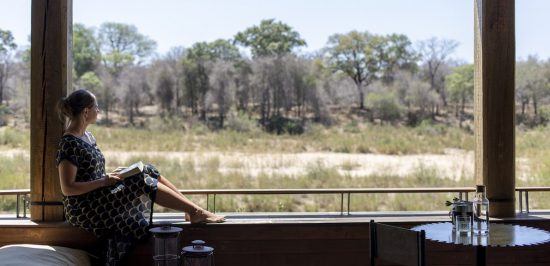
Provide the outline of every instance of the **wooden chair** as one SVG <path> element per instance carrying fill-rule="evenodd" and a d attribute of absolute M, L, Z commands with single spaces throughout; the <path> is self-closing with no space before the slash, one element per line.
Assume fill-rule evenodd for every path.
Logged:
<path fill-rule="evenodd" d="M 425 231 L 418 232 L 404 228 L 392 226 L 374 222 L 374 220 L 370 220 L 370 252 L 371 266 L 374 266 L 377 259 L 381 259 L 382 261 L 407 266 L 422 266 L 426 265 L 425 258 Z"/>

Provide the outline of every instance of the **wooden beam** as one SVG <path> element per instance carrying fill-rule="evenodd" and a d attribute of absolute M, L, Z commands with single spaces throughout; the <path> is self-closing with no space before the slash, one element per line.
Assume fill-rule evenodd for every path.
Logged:
<path fill-rule="evenodd" d="M 515 82 L 515 0 L 475 0 L 475 106 L 475 139 L 476 143 L 475 158 L 475 173 L 477 183 L 486 185 L 488 199 L 490 200 L 490 215 L 494 217 L 510 217 L 515 215 L 515 98 L 514 90 Z"/>
<path fill-rule="evenodd" d="M 31 220 L 36 221 L 63 221 L 63 206 L 53 204 L 61 202 L 62 196 L 55 161 L 57 146 L 63 131 L 63 125 L 59 119 L 56 110 L 57 101 L 66 94 L 72 83 L 71 79 L 72 61 L 70 53 L 72 46 L 72 0 L 32 0 L 31 27 L 31 156 Z"/>

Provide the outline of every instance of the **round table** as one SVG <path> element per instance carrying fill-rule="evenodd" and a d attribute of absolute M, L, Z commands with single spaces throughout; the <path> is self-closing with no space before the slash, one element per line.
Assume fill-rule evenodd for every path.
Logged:
<path fill-rule="evenodd" d="M 416 226 L 410 229 L 417 231 L 425 230 L 426 238 L 433 241 L 452 244 L 467 245 L 476 246 L 476 251 L 477 265 L 485 265 L 486 251 L 486 247 L 508 247 L 536 245 L 550 242 L 550 233 L 545 230 L 519 225 L 491 223 L 489 227 L 489 233 L 484 235 L 479 235 L 474 233 L 460 234 L 452 230 L 452 223 L 447 222 L 441 223 L 432 223 Z"/>

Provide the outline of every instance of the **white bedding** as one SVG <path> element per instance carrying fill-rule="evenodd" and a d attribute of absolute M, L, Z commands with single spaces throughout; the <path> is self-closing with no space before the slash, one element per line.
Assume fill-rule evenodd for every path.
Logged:
<path fill-rule="evenodd" d="M 19 244 L 17 245 L 7 245 L 0 248 L 0 265 L 13 266 L 17 265 L 26 266 L 46 266 L 77 265 L 90 266 L 90 259 L 86 252 L 81 250 L 56 246 L 41 245 L 23 244 Z"/>

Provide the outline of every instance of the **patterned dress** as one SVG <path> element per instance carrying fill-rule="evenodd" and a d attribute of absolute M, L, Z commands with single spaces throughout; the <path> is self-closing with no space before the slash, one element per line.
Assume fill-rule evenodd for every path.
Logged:
<path fill-rule="evenodd" d="M 104 261 L 105 265 L 119 265 L 137 241 L 146 239 L 149 234 L 148 230 L 152 222 L 153 205 L 156 195 L 159 172 L 151 165 L 147 164 L 143 173 L 128 177 L 112 186 L 102 187 L 84 194 L 72 196 L 64 196 L 63 201 L 66 220 L 71 224 L 91 232 L 101 240 L 101 253 L 100 260 Z M 95 143 L 89 143 L 73 135 L 64 135 L 60 141 L 56 159 L 57 165 L 65 159 L 77 167 L 76 182 L 85 182 L 98 179 L 105 175 L 105 159 L 101 151 Z"/>

